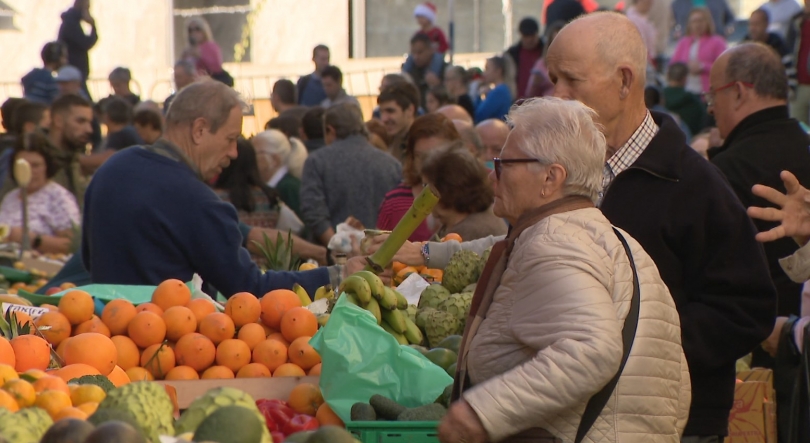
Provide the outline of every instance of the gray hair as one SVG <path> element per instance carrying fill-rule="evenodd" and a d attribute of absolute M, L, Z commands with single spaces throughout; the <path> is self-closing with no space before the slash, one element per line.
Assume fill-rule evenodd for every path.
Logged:
<path fill-rule="evenodd" d="M 471 144 L 475 149 L 477 156 L 482 156 L 486 148 L 483 143 L 482 139 L 473 125 L 462 120 L 454 120 L 454 125 L 457 121 L 463 124 L 455 126 L 460 135 L 463 142 Z"/>
<path fill-rule="evenodd" d="M 597 32 L 599 37 L 595 47 L 606 68 L 613 69 L 624 64 L 630 65 L 639 81 L 636 85 L 643 90 L 646 83 L 646 71 L 648 59 L 648 52 L 638 29 L 631 20 L 621 13 L 604 11 L 606 12 L 596 12 L 581 16 L 570 23 L 585 22 Z"/>
<path fill-rule="evenodd" d="M 247 106 L 241 99 L 238 92 L 219 81 L 208 79 L 191 84 L 179 91 L 170 105 L 165 118 L 167 130 L 183 125 L 192 123 L 199 118 L 203 118 L 209 123 L 209 132 L 214 133 L 227 121 L 232 109 L 237 106 L 243 109 Z"/>
<path fill-rule="evenodd" d="M 257 155 L 278 155 L 284 165 L 287 165 L 292 148 L 289 140 L 283 132 L 275 129 L 269 129 L 254 135 L 253 140 L 254 148 Z M 259 144 L 262 146 L 255 146 Z"/>
<path fill-rule="evenodd" d="M 196 72 L 196 66 L 190 61 L 186 59 L 181 59 L 174 64 L 174 69 L 181 68 L 184 70 L 187 75 L 194 75 Z"/>
<path fill-rule="evenodd" d="M 506 118 L 512 128 L 510 138 L 517 131 L 521 132 L 520 149 L 526 154 L 541 161 L 542 165 L 559 164 L 566 170 L 568 175 L 563 188 L 564 195 L 579 195 L 587 197 L 595 202 L 602 185 L 602 173 L 606 150 L 606 140 L 596 119 L 596 112 L 578 101 L 548 97 L 528 99 L 521 106 L 513 108 Z"/>
<path fill-rule="evenodd" d="M 753 88 L 757 95 L 761 97 L 782 100 L 788 100 L 788 80 L 784 66 L 776 52 L 769 46 L 757 42 L 755 43 L 744 43 L 727 50 L 728 62 L 724 73 L 727 82 L 736 81 L 753 84 Z"/>
<path fill-rule="evenodd" d="M 334 128 L 337 139 L 344 139 L 353 135 L 360 135 L 367 136 L 368 132 L 364 123 L 362 112 L 356 104 L 352 103 L 340 103 L 329 108 L 325 111 L 324 118 L 324 134 L 326 127 L 330 126 Z"/>

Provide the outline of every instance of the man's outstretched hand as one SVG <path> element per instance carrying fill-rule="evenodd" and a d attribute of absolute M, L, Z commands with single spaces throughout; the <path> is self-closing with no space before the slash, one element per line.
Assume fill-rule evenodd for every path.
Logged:
<path fill-rule="evenodd" d="M 784 194 L 777 190 L 763 185 L 755 185 L 752 189 L 753 194 L 765 199 L 779 207 L 776 208 L 749 207 L 747 212 L 750 217 L 767 221 L 781 222 L 779 226 L 757 234 L 756 239 L 761 242 L 773 241 L 786 237 L 793 237 L 796 242 L 802 246 L 806 244 L 810 238 L 810 190 L 801 186 L 795 176 L 787 171 L 782 171 L 780 175 L 788 194 Z"/>

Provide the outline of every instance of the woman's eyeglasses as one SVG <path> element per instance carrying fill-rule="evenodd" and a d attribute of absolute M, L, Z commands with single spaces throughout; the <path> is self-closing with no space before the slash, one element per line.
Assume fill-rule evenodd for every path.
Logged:
<path fill-rule="evenodd" d="M 493 161 L 494 165 L 494 169 L 497 179 L 500 180 L 502 165 L 510 163 L 532 163 L 536 162 L 539 163 L 543 163 L 538 159 L 528 158 L 508 159 L 494 158 Z"/>
<path fill-rule="evenodd" d="M 199 27 L 189 27 L 188 30 L 190 32 L 198 32 L 203 30 Z"/>

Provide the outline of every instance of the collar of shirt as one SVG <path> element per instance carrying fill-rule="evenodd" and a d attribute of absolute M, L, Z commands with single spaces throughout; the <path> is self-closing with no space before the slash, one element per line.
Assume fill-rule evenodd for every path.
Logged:
<path fill-rule="evenodd" d="M 270 179 L 267 184 L 270 188 L 275 188 L 281 180 L 288 172 L 288 166 L 283 166 L 278 169 Z"/>
<path fill-rule="evenodd" d="M 205 181 L 199 169 L 179 147 L 165 138 L 160 138 L 152 145 L 143 146 L 146 150 L 180 162 L 189 167 L 197 176 L 201 181 Z"/>
<path fill-rule="evenodd" d="M 659 130 L 659 129 L 648 110 L 646 115 L 640 126 L 636 130 L 624 145 L 617 150 L 614 155 L 607 160 L 603 169 L 603 175 L 602 190 L 599 194 L 599 199 L 601 203 L 602 197 L 615 177 L 628 168 L 637 160 L 652 140 Z"/>

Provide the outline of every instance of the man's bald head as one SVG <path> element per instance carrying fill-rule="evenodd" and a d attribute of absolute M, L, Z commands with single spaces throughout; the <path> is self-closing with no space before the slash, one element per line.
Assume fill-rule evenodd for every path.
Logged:
<path fill-rule="evenodd" d="M 453 120 L 453 124 L 461 136 L 461 139 L 465 146 L 476 158 L 483 159 L 486 149 L 480 136 L 471 122 L 462 120 Z"/>
<path fill-rule="evenodd" d="M 471 124 L 474 122 L 468 112 L 462 107 L 456 104 L 449 104 L 441 107 L 434 112 L 442 114 L 452 120 L 456 120 L 465 121 Z"/>
<path fill-rule="evenodd" d="M 499 156 L 509 134 L 509 127 L 504 121 L 497 119 L 486 119 L 474 127 L 480 137 L 485 147 L 484 161 L 489 161 Z"/>

